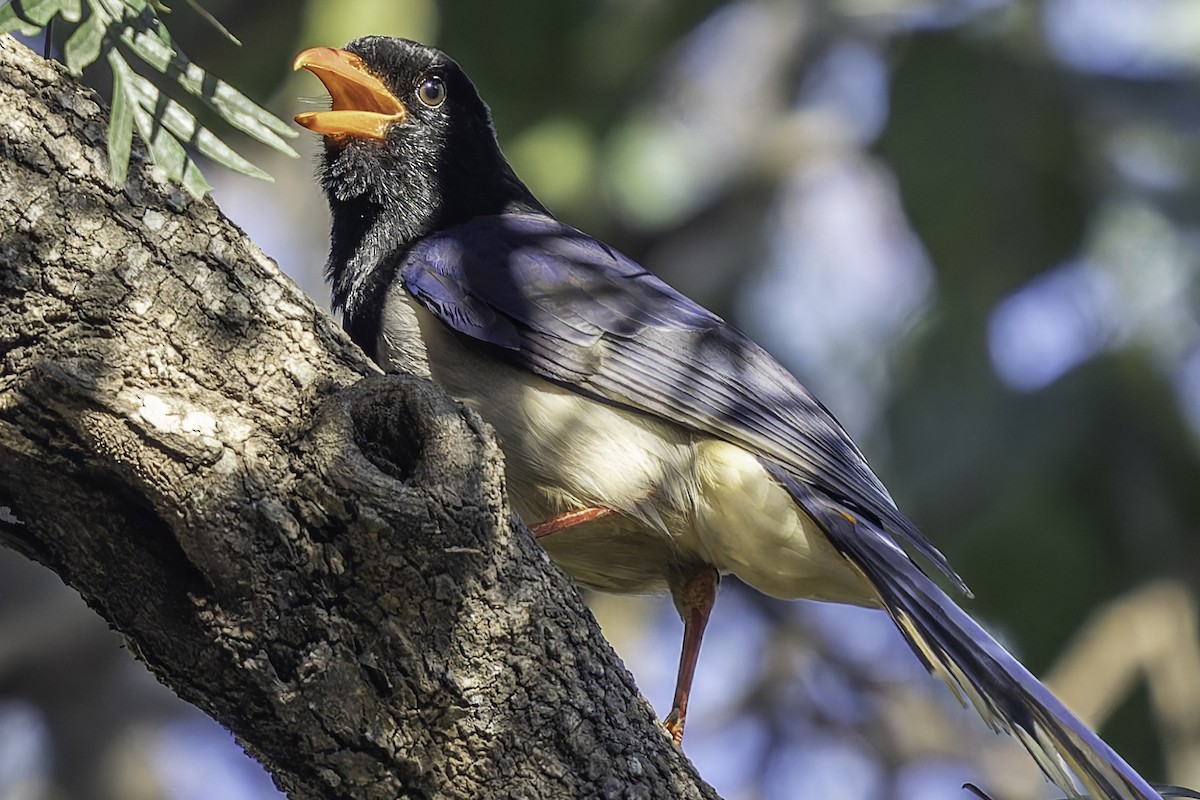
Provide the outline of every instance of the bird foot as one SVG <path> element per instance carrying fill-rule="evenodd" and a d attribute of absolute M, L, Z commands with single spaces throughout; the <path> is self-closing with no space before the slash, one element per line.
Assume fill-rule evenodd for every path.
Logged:
<path fill-rule="evenodd" d="M 663 722 L 662 724 L 666 731 L 671 737 L 674 743 L 677 747 L 681 747 L 684 727 L 684 720 L 677 710 L 673 710 Z"/>

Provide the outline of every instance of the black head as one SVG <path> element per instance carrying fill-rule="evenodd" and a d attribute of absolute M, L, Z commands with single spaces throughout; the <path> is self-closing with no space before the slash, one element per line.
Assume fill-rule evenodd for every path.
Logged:
<path fill-rule="evenodd" d="M 513 172 L 499 149 L 488 109 L 459 65 L 439 50 L 412 41 L 385 37 L 364 37 L 342 49 L 316 48 L 301 53 L 294 64 L 316 73 L 329 90 L 333 103 L 331 111 L 298 114 L 295 121 L 326 137 L 318 176 L 330 203 L 333 220 L 333 239 L 328 267 L 336 305 L 344 306 L 380 263 L 423 236 L 478 216 L 518 210 L 545 211 Z"/>

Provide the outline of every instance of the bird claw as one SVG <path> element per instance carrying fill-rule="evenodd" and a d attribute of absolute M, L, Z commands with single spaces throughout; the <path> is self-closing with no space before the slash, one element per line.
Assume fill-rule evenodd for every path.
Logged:
<path fill-rule="evenodd" d="M 663 722 L 662 724 L 667 733 L 670 735 L 674 743 L 677 747 L 681 747 L 684 725 L 684 721 L 677 710 L 673 710 Z"/>

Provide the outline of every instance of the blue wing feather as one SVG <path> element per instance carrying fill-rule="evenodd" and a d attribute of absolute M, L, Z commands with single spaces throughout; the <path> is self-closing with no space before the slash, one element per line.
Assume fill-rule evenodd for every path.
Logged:
<path fill-rule="evenodd" d="M 876 521 L 886 532 L 926 556 L 965 592 L 966 588 L 936 548 L 899 511 L 852 441 L 835 419 L 795 378 L 745 335 L 604 244 L 549 217 L 528 213 L 479 218 L 424 239 L 408 252 L 398 274 L 409 293 L 452 329 L 498 348 L 501 356 L 539 375 L 604 400 L 655 415 L 738 444 L 786 468 L 790 474 Z"/>

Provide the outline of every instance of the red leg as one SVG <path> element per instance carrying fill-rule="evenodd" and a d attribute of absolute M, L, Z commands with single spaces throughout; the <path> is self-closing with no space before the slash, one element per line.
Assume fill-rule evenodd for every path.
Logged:
<path fill-rule="evenodd" d="M 536 539 L 578 525 L 608 516 L 614 513 L 612 509 L 593 507 L 575 510 L 558 515 L 530 527 Z"/>
<path fill-rule="evenodd" d="M 681 742 L 683 734 L 690 692 L 703 635 L 716 598 L 719 575 L 714 568 L 708 567 L 689 578 L 680 588 L 672 587 L 673 598 L 684 624 L 683 644 L 673 705 L 664 725 L 678 746 Z"/>

